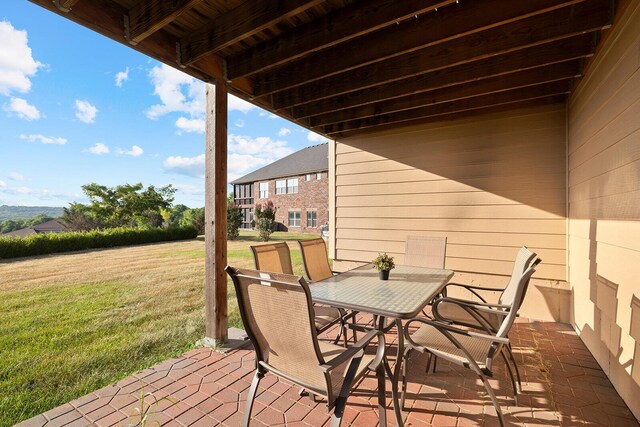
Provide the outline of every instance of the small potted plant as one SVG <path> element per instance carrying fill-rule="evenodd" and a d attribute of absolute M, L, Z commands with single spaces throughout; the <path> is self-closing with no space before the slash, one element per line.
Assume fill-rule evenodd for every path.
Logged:
<path fill-rule="evenodd" d="M 389 276 L 390 269 L 396 268 L 394 263 L 393 258 L 386 253 L 382 253 L 377 257 L 373 260 L 373 265 L 375 269 L 379 271 L 379 278 L 382 280 L 388 280 Z"/>

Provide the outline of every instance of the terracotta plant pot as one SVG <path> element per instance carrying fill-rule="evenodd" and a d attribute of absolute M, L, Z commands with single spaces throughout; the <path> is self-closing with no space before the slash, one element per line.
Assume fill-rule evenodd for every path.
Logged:
<path fill-rule="evenodd" d="M 389 278 L 389 270 L 380 270 L 379 272 L 379 276 L 380 280 L 388 280 Z"/>

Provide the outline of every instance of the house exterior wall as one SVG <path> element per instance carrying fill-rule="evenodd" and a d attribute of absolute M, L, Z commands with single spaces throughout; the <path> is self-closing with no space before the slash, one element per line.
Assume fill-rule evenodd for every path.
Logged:
<path fill-rule="evenodd" d="M 637 418 L 640 417 L 640 295 L 640 2 L 631 2 L 614 26 L 569 102 L 568 134 L 569 138 L 569 277 L 573 295 L 572 322 L 580 336 Z"/>
<path fill-rule="evenodd" d="M 454 281 L 504 287 L 508 281 L 518 247 L 526 245 L 539 254 L 543 260 L 532 281 L 521 314 L 533 318 L 569 321 L 569 291 L 566 279 L 566 109 L 564 104 L 509 112 L 409 128 L 397 132 L 352 138 L 336 142 L 330 159 L 330 170 L 335 170 L 335 193 L 331 199 L 330 211 L 335 213 L 331 233 L 336 238 L 331 246 L 335 270 L 347 269 L 358 263 L 369 262 L 380 252 L 388 252 L 402 264 L 407 235 L 444 236 L 448 237 L 446 267 L 457 272 Z"/>
<path fill-rule="evenodd" d="M 306 174 L 280 178 L 265 181 L 255 182 L 253 190 L 255 204 L 265 204 L 268 200 L 272 201 L 277 209 L 276 216 L 276 220 L 279 224 L 279 230 L 285 231 L 307 233 L 313 233 L 320 234 L 320 227 L 328 222 L 329 218 L 328 209 L 329 186 L 328 175 L 327 171 L 322 171 L 320 180 L 317 179 L 316 172 L 310 174 L 312 180 L 306 181 Z M 294 194 L 275 194 L 277 179 L 298 178 L 298 192 Z M 288 215 L 291 210 L 296 210 L 300 211 L 300 227 L 293 227 L 288 225 Z M 316 214 L 317 222 L 315 227 L 310 226 L 307 222 L 307 210 L 315 210 Z M 260 191 L 259 186 L 260 182 L 268 182 L 268 198 L 260 198 Z"/>

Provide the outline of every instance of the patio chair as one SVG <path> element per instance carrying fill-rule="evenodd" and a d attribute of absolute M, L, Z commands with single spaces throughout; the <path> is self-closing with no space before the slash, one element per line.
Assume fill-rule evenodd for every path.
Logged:
<path fill-rule="evenodd" d="M 444 269 L 445 261 L 447 237 L 416 236 L 407 236 L 405 248 L 405 255 L 404 264 L 410 266 L 436 268 Z"/>
<path fill-rule="evenodd" d="M 432 311 L 434 319 L 484 331 L 488 330 L 492 333 L 497 333 L 505 313 L 500 306 L 513 306 L 520 276 L 530 266 L 535 266 L 542 261 L 536 254 L 523 245 L 518 252 L 514 264 L 510 280 L 505 288 L 491 288 L 455 283 L 450 283 L 445 286 L 442 293 L 444 297 L 434 302 L 432 306 Z M 459 298 L 448 298 L 448 291 L 455 288 L 463 289 L 470 293 L 476 300 L 471 300 Z M 515 369 L 519 391 L 522 392 L 521 379 L 518 366 L 512 352 L 511 344 L 505 347 Z M 482 292 L 501 292 L 496 304 L 491 304 L 482 296 Z M 522 304 L 528 288 L 525 287 L 518 302 L 518 307 Z M 457 302 L 464 301 L 466 305 L 462 306 Z M 458 301 L 450 304 L 451 299 Z M 434 359 L 434 373 L 436 363 Z"/>
<path fill-rule="evenodd" d="M 306 240 L 298 240 L 304 267 L 308 279 L 312 282 L 323 280 L 332 276 L 337 273 L 331 270 L 329 263 L 325 241 L 321 238 Z M 345 342 L 345 347 L 347 344 L 347 327 L 349 322 L 354 323 L 358 312 L 352 311 L 348 313 L 339 309 L 342 316 L 342 324 Z M 352 327 L 354 343 L 357 341 L 357 332 Z"/>
<path fill-rule="evenodd" d="M 434 268 L 444 269 L 445 264 L 447 237 L 419 236 L 415 236 L 409 235 L 406 240 L 404 264 L 410 266 Z M 430 317 L 423 309 L 422 312 L 425 316 Z"/>
<path fill-rule="evenodd" d="M 332 271 L 329 263 L 325 241 L 321 238 L 316 239 L 304 240 L 299 240 L 297 241 L 300 248 L 305 272 L 310 281 L 319 281 L 330 277 L 337 272 Z"/>
<path fill-rule="evenodd" d="M 500 313 L 501 320 L 498 329 L 493 333 L 488 327 L 483 334 L 445 321 L 422 318 L 414 318 L 405 324 L 404 332 L 407 343 L 403 358 L 403 375 L 402 384 L 401 407 L 404 407 L 407 384 L 406 367 L 412 351 L 429 352 L 429 354 L 474 371 L 482 381 L 487 392 L 490 397 L 498 415 L 500 425 L 504 426 L 503 414 L 494 393 L 486 377 L 493 377 L 493 360 L 498 354 L 502 356 L 508 368 L 515 396 L 515 385 L 509 363 L 503 351 L 509 343 L 507 335 L 513 324 L 524 292 L 532 275 L 536 271 L 533 265 L 518 275 L 512 305 L 496 304 L 489 306 L 483 305 L 483 309 L 492 310 Z M 477 315 L 479 308 L 462 300 L 448 299 L 448 303 L 457 304 L 464 309 L 469 308 L 469 313 L 481 324 L 482 320 Z M 412 324 L 421 324 L 414 333 L 410 332 Z"/>
<path fill-rule="evenodd" d="M 250 246 L 254 258 L 255 268 L 260 271 L 287 274 L 292 275 L 293 271 L 289 246 L 284 242 L 266 244 Z M 338 343 L 344 332 L 345 334 L 345 348 L 347 345 L 347 341 L 344 322 L 344 312 L 334 307 L 322 306 L 315 306 L 314 310 L 315 314 L 315 323 L 318 334 L 324 332 L 337 323 L 342 324 L 334 343 Z"/>
<path fill-rule="evenodd" d="M 233 279 L 242 320 L 256 353 L 256 369 L 247 397 L 243 419 L 243 426 L 249 426 L 252 407 L 259 383 L 266 373 L 272 373 L 327 399 L 327 410 L 333 410 L 331 425 L 339 427 L 352 386 L 370 370 L 375 371 L 378 379 L 378 406 L 381 427 L 386 425 L 385 377 L 383 364 L 385 360 L 385 337 L 380 331 L 371 331 L 353 346 L 346 349 L 328 342 L 318 340 L 314 320 L 314 310 L 308 285 L 302 277 L 226 267 L 227 274 Z M 376 336 L 378 340 L 376 355 L 365 354 L 365 350 Z"/>

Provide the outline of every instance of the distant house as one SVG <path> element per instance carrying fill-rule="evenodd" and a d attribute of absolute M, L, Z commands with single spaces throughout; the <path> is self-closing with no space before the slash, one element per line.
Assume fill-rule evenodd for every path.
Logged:
<path fill-rule="evenodd" d="M 255 204 L 264 204 L 270 199 L 277 208 L 276 217 L 279 230 L 297 232 L 316 233 L 320 234 L 321 227 L 328 222 L 328 144 L 320 144 L 303 149 L 231 182 L 234 190 L 234 202 L 241 206 L 243 213 L 243 221 L 242 228 L 252 228 Z"/>
<path fill-rule="evenodd" d="M 56 233 L 63 232 L 68 230 L 62 221 L 55 219 L 36 225 L 31 227 L 25 228 L 2 234 L 2 237 L 18 237 L 22 238 L 30 235 L 44 233 Z"/>

